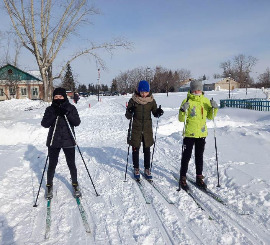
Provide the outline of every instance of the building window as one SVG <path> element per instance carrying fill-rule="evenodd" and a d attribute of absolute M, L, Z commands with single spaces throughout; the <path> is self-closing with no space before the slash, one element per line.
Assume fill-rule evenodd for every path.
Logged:
<path fill-rule="evenodd" d="M 4 92 L 3 89 L 0 89 L 0 96 L 4 96 Z"/>
<path fill-rule="evenodd" d="M 13 73 L 12 69 L 8 69 L 8 73 L 9 75 L 13 74 Z"/>
<path fill-rule="evenodd" d="M 33 96 L 38 96 L 38 88 L 33 88 L 32 92 L 33 90 Z"/>
<path fill-rule="evenodd" d="M 27 95 L 27 89 L 25 88 L 21 88 L 21 95 L 25 95 L 23 96 Z"/>
<path fill-rule="evenodd" d="M 9 88 L 9 91 L 10 95 L 15 95 L 16 93 L 15 92 L 15 88 Z"/>

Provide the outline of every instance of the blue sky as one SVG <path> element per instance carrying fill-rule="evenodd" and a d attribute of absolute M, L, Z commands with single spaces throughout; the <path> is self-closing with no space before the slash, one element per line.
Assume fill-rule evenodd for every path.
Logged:
<path fill-rule="evenodd" d="M 223 73 L 219 67 L 220 63 L 228 60 L 239 54 L 250 55 L 258 59 L 254 72 L 254 76 L 265 71 L 270 65 L 270 34 L 269 30 L 270 20 L 270 1 L 265 0 L 146 0 L 97 0 L 93 3 L 103 13 L 92 17 L 93 25 L 83 25 L 78 32 L 79 36 L 71 38 L 65 45 L 65 55 L 62 53 L 59 61 L 64 60 L 71 50 L 75 50 L 85 45 L 86 39 L 99 43 L 105 42 L 117 37 L 122 37 L 133 43 L 133 50 L 117 49 L 112 57 L 104 52 L 100 52 L 106 63 L 108 70 L 101 72 L 101 83 L 110 84 L 113 78 L 121 72 L 138 67 L 153 67 L 160 65 L 169 69 L 189 69 L 195 78 L 205 75 L 211 78 L 214 73 Z M 72 63 L 73 72 L 77 75 L 79 82 L 84 84 L 97 83 L 97 67 L 94 60 L 85 57 Z M 32 69 L 36 68 L 33 58 L 29 54 L 27 61 L 27 68 Z M 57 65 L 53 70 L 57 71 Z M 21 62 L 22 67 L 26 65 Z"/>

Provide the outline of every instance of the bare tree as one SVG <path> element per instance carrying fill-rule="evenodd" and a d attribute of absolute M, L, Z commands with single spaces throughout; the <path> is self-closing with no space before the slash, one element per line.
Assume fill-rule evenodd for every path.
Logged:
<path fill-rule="evenodd" d="M 256 65 L 257 59 L 251 56 L 246 56 L 242 54 L 241 54 L 234 57 L 232 63 L 230 60 L 222 63 L 221 62 L 220 66 L 223 70 L 223 77 L 229 77 L 229 76 L 236 80 L 238 82 L 239 82 L 241 87 L 245 87 L 253 81 L 250 76 L 250 73 L 255 65 Z"/>
<path fill-rule="evenodd" d="M 17 67 L 18 65 L 19 56 L 21 52 L 22 45 L 20 41 L 17 36 L 12 35 L 9 33 L 7 33 L 7 45 L 4 50 L 4 60 L 3 60 L 5 64 L 11 64 Z M 14 50 L 14 53 L 9 52 L 12 50 Z M 11 47 L 12 45 L 12 49 Z"/>
<path fill-rule="evenodd" d="M 177 70 L 177 72 L 179 76 L 179 86 L 184 85 L 185 82 L 190 78 L 191 78 L 191 71 L 186 69 L 179 69 L 181 70 Z"/>
<path fill-rule="evenodd" d="M 235 57 L 234 58 L 234 63 L 236 74 L 236 78 L 242 87 L 247 86 L 248 82 L 249 84 L 251 80 L 250 76 L 250 72 L 251 72 L 253 67 L 256 65 L 257 59 L 251 56 L 246 57 L 245 55 L 241 54 Z"/>
<path fill-rule="evenodd" d="M 224 69 L 223 70 L 223 77 L 226 78 L 224 77 L 229 77 L 233 75 L 233 70 L 232 65 L 230 60 L 227 60 L 229 61 L 223 62 L 220 64 L 220 68 Z"/>
<path fill-rule="evenodd" d="M 0 30 L 0 66 L 2 66 L 4 64 L 3 59 L 3 54 L 4 56 L 3 51 L 4 49 L 2 47 L 3 34 Z"/>
<path fill-rule="evenodd" d="M 123 93 L 123 92 L 127 93 L 129 89 L 128 74 L 127 72 L 121 72 L 119 76 L 118 76 L 114 79 L 117 85 L 119 92 Z"/>
<path fill-rule="evenodd" d="M 13 61 L 14 66 L 18 67 L 16 66 L 18 66 L 18 62 L 19 58 L 21 52 L 22 44 L 18 38 L 15 38 L 14 41 L 15 52 L 14 57 L 14 63 Z"/>
<path fill-rule="evenodd" d="M 116 82 L 117 82 L 117 86 L 120 92 L 133 92 L 135 91 L 140 80 L 141 80 L 145 79 L 146 75 L 146 69 L 142 67 L 139 67 L 125 72 L 121 72 L 120 75 L 115 78 Z"/>
<path fill-rule="evenodd" d="M 267 87 L 265 88 L 270 88 L 270 71 L 269 66 L 264 73 L 260 74 L 258 78 L 260 86 Z"/>
<path fill-rule="evenodd" d="M 14 29 L 22 44 L 35 58 L 40 71 L 44 87 L 44 100 L 50 102 L 53 85 L 53 80 L 61 77 L 65 69 L 66 65 L 81 56 L 87 54 L 95 58 L 96 62 L 103 68 L 105 67 L 103 61 L 96 52 L 99 49 L 105 49 L 111 53 L 116 47 L 128 47 L 129 44 L 120 39 L 121 40 L 115 40 L 109 43 L 104 43 L 100 45 L 96 45 L 92 43 L 84 49 L 78 52 L 73 54 L 63 67 L 59 73 L 54 76 L 53 73 L 53 65 L 66 40 L 78 29 L 79 25 L 86 21 L 88 16 L 98 14 L 97 9 L 88 5 L 88 0 L 44 0 L 36 1 L 32 0 L 28 1 L 22 0 L 18 1 L 14 0 L 3 0 L 5 4 L 5 7 L 10 17 Z"/>
<path fill-rule="evenodd" d="M 191 73 L 190 71 L 185 69 L 181 69 L 176 71 L 169 70 L 163 67 L 159 66 L 157 66 L 155 72 L 152 89 L 153 92 L 168 92 L 166 91 L 172 92 L 177 91 L 181 85 L 183 85 L 187 79 L 191 77 Z"/>
<path fill-rule="evenodd" d="M 155 71 L 154 77 L 152 83 L 151 90 L 155 93 L 159 92 L 163 89 L 164 75 L 166 71 L 167 73 L 167 69 L 164 68 L 160 66 L 156 66 Z"/>
<path fill-rule="evenodd" d="M 187 80 L 191 76 L 191 72 L 187 70 L 183 69 L 175 71 L 169 70 L 161 66 L 157 66 L 154 70 L 148 67 L 141 67 L 130 70 L 123 72 L 112 81 L 116 84 L 120 92 L 134 92 L 136 89 L 140 80 L 147 80 L 150 84 L 150 88 L 153 93 L 164 92 L 173 92 L 178 90 L 182 83 Z"/>
<path fill-rule="evenodd" d="M 222 75 L 215 73 L 214 75 L 213 73 L 213 78 L 216 79 L 222 78 Z"/>

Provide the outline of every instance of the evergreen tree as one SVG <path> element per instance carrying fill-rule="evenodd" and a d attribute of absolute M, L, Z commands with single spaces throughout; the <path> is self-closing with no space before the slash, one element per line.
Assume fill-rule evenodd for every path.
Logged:
<path fill-rule="evenodd" d="M 62 81 L 62 82 L 61 86 L 67 90 L 68 91 L 75 91 L 75 83 L 72 72 L 70 64 L 68 64 L 67 67 L 65 75 Z"/>
<path fill-rule="evenodd" d="M 78 92 L 81 92 L 86 93 L 87 92 L 87 88 L 86 85 L 82 84 L 83 85 L 79 85 L 78 88 Z"/>
<path fill-rule="evenodd" d="M 111 92 L 114 92 L 118 90 L 117 81 L 116 79 L 113 79 L 111 87 Z"/>
<path fill-rule="evenodd" d="M 96 86 L 92 83 L 88 85 L 88 92 L 92 94 L 98 93 L 97 92 Z"/>

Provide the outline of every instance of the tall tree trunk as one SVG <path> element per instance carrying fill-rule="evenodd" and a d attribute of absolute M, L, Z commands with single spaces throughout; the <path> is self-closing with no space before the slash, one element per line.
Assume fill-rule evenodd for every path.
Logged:
<path fill-rule="evenodd" d="M 42 68 L 40 71 L 44 87 L 44 101 L 49 102 L 53 101 L 52 100 L 53 81 L 52 70 L 52 66 L 50 66 L 50 67 L 46 69 L 47 68 Z"/>

